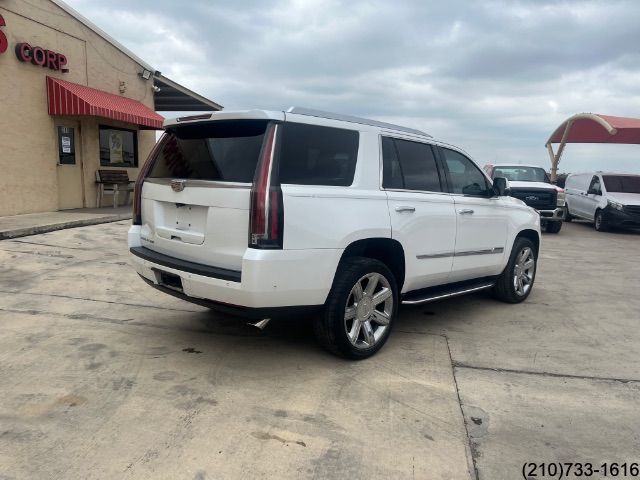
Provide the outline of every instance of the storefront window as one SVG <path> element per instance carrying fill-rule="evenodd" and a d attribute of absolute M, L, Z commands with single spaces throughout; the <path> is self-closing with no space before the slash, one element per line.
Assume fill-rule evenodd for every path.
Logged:
<path fill-rule="evenodd" d="M 132 130 L 123 129 L 105 126 L 100 126 L 100 162 L 101 166 L 127 167 L 138 167 L 137 142 L 137 132 Z"/>

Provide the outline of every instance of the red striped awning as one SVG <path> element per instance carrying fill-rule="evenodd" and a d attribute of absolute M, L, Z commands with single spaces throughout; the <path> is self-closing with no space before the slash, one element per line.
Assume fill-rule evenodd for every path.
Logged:
<path fill-rule="evenodd" d="M 93 116 L 107 118 L 137 125 L 144 129 L 162 129 L 164 118 L 154 111 L 138 101 L 67 81 L 47 76 L 48 114 L 58 116 L 64 115 Z"/>

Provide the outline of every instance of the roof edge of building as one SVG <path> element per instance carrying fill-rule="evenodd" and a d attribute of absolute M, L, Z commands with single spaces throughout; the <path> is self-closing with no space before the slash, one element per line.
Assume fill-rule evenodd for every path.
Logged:
<path fill-rule="evenodd" d="M 62 0 L 49 0 L 98 35 L 101 37 L 117 49 L 129 57 L 145 69 L 155 73 L 156 69 L 143 60 L 96 25 Z"/>

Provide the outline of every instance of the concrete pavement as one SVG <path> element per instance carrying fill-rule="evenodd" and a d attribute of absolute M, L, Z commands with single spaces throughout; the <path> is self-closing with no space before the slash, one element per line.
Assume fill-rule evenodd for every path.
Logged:
<path fill-rule="evenodd" d="M 125 221 L 0 241 L 0 392 L 0 478 L 343 478 L 509 479 L 520 478 L 523 461 L 634 461 L 640 446 L 637 412 L 640 407 L 640 334 L 637 327 L 640 305 L 636 290 L 640 277 L 637 233 L 598 233 L 586 224 L 567 224 L 559 235 L 545 235 L 537 282 L 527 303 L 506 306 L 483 294 L 403 310 L 388 345 L 373 359 L 353 363 L 332 357 L 317 347 L 306 322 L 273 322 L 262 332 L 232 319 L 155 292 L 138 279 L 127 263 Z"/>
<path fill-rule="evenodd" d="M 132 218 L 132 207 L 129 205 L 116 208 L 98 208 L 76 209 L 52 212 L 37 213 L 0 217 L 0 240 L 38 234 L 58 230 L 111 222 Z"/>
<path fill-rule="evenodd" d="M 277 323 L 264 332 L 150 290 L 127 265 L 124 236 L 127 226 L 124 222 L 58 232 L 0 243 L 0 260 L 11 268 L 0 277 L 0 391 L 6 392 L 0 407 L 0 474 L 10 478 L 304 478 L 472 478 L 473 465 L 445 337 L 397 333 L 383 352 L 368 362 L 349 362 L 328 355 L 316 345 L 306 324 Z"/>

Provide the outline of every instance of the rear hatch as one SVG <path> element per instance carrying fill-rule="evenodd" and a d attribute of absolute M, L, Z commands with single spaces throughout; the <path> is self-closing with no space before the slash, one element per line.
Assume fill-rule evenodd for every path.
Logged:
<path fill-rule="evenodd" d="M 221 268 L 240 270 L 243 256 L 248 245 L 249 216 L 251 188 L 269 120 L 239 119 L 179 124 L 168 128 L 150 160 L 152 166 L 142 186 L 141 202 L 142 246 L 172 257 Z"/>

